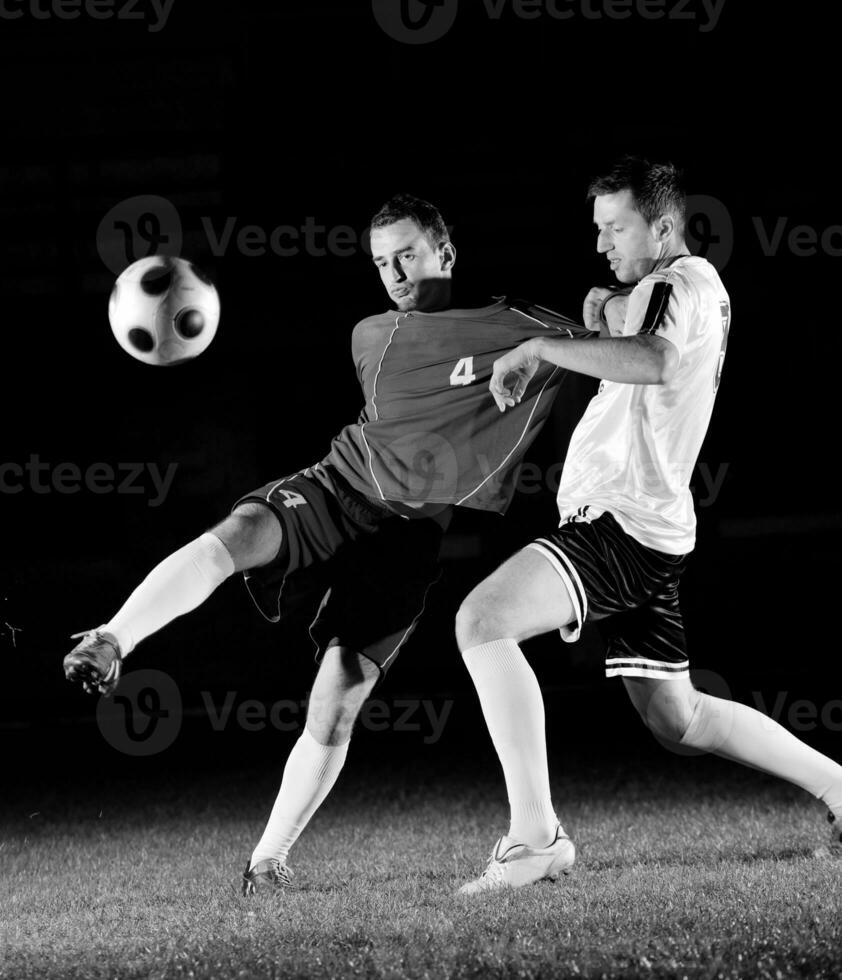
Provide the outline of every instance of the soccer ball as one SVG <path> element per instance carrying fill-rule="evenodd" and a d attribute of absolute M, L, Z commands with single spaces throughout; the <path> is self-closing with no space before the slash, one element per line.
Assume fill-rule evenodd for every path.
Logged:
<path fill-rule="evenodd" d="M 202 353 L 212 341 L 217 329 L 220 313 L 220 303 L 217 291 L 210 279 L 189 261 L 178 257 L 152 256 L 137 261 L 124 270 L 115 283 L 109 302 L 109 321 L 115 337 L 122 348 L 133 357 L 147 364 L 167 366 L 184 362 Z"/>

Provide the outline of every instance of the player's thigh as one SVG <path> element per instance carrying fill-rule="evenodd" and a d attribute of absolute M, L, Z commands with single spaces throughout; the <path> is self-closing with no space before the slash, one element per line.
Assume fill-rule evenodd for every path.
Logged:
<path fill-rule="evenodd" d="M 658 735 L 673 741 L 679 741 L 687 730 L 693 715 L 699 695 L 692 683 L 689 674 L 684 674 L 675 678 L 665 679 L 638 677 L 623 677 L 624 685 L 634 706 L 647 726 Z"/>
<path fill-rule="evenodd" d="M 272 508 L 267 504 L 256 501 L 247 501 L 237 506 L 234 511 L 211 531 L 223 542 L 231 556 L 237 572 L 266 565 L 273 561 L 278 554 L 283 541 L 283 533 L 280 520 Z"/>
<path fill-rule="evenodd" d="M 565 626 L 575 619 L 574 607 L 564 582 L 549 562 L 536 549 L 524 549 L 511 557 L 473 590 L 463 602 L 457 615 L 457 638 L 461 648 L 495 639 L 510 638 L 520 641 Z"/>

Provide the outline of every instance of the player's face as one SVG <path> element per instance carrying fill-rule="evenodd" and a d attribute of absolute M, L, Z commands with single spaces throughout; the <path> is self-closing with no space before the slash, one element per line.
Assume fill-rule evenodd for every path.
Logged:
<path fill-rule="evenodd" d="M 381 279 L 392 301 L 400 311 L 431 311 L 447 307 L 450 303 L 451 287 L 451 271 L 455 257 L 455 249 L 448 243 L 435 248 L 412 219 L 404 219 L 390 225 L 373 230 L 371 234 L 372 258 L 379 271 Z"/>
<path fill-rule="evenodd" d="M 605 254 L 616 277 L 621 283 L 635 283 L 651 272 L 662 253 L 663 245 L 655 225 L 650 225 L 635 207 L 633 195 L 629 189 L 615 193 L 597 196 L 594 201 L 594 222 L 598 230 L 597 251 L 601 254 Z"/>

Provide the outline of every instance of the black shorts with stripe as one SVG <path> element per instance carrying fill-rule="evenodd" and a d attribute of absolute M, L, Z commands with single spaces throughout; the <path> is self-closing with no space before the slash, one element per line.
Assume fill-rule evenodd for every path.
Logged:
<path fill-rule="evenodd" d="M 606 676 L 650 677 L 664 679 L 688 674 L 689 666 L 683 623 L 679 605 L 679 580 L 688 560 L 688 555 L 670 555 L 646 547 L 625 532 L 611 514 L 606 512 L 591 521 L 575 520 L 566 523 L 551 534 L 532 542 L 528 547 L 539 551 L 553 566 L 565 583 L 573 604 L 576 620 L 560 632 L 568 643 L 577 640 L 584 622 L 596 621 L 607 642 Z"/>
<path fill-rule="evenodd" d="M 430 587 L 440 576 L 438 557 L 442 537 L 450 516 L 448 510 L 436 516 L 411 519 L 396 515 L 386 504 L 358 493 L 333 469 L 319 465 L 271 483 L 242 497 L 233 507 L 255 500 L 270 506 L 283 527 L 283 542 L 279 553 L 270 564 L 244 572 L 246 585 L 260 612 L 273 623 L 308 605 L 319 608 L 309 630 L 317 649 L 317 662 L 330 646 L 346 646 L 366 656 L 385 672 L 411 634 L 423 610 Z"/>

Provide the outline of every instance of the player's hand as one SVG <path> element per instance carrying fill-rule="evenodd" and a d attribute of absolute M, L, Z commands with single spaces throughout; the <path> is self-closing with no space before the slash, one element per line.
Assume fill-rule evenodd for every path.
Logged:
<path fill-rule="evenodd" d="M 583 306 L 583 321 L 585 326 L 590 330 L 594 332 L 600 332 L 604 325 L 600 317 L 600 313 L 604 302 L 608 296 L 612 295 L 612 289 L 604 287 L 593 287 L 586 296 Z"/>
<path fill-rule="evenodd" d="M 500 411 L 505 412 L 506 408 L 520 403 L 530 381 L 534 376 L 541 362 L 535 341 L 530 339 L 494 362 L 492 376 L 489 388 Z"/>
<path fill-rule="evenodd" d="M 611 336 L 623 336 L 629 301 L 629 297 L 635 285 L 628 285 L 612 291 L 610 298 L 603 302 L 601 315 L 603 326 L 607 328 Z"/>
<path fill-rule="evenodd" d="M 588 329 L 600 333 L 601 337 L 623 336 L 630 293 L 634 290 L 634 285 L 627 285 L 617 288 L 594 287 L 589 291 L 583 306 L 583 320 Z"/>

